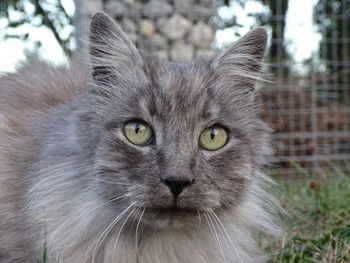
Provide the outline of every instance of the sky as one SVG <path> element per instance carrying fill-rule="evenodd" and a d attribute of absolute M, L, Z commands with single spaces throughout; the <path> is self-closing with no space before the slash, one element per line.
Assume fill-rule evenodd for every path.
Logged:
<path fill-rule="evenodd" d="M 313 5 L 316 0 L 304 1 L 301 9 L 300 4 L 301 0 L 290 0 L 286 21 L 285 40 L 291 43 L 288 47 L 296 62 L 300 62 L 308 57 L 317 50 L 320 39 L 320 35 L 315 32 L 312 22 L 312 15 Z M 41 56 L 56 63 L 61 63 L 66 61 L 63 52 L 51 32 L 45 28 L 34 28 L 29 25 L 24 25 L 19 29 L 23 32 L 29 32 L 32 40 L 41 40 L 42 46 L 39 50 Z M 5 41 L 0 41 L 0 72 L 13 71 L 17 63 L 25 58 L 24 49 L 33 49 L 33 45 L 29 43 L 25 43 L 16 39 L 9 39 Z M 241 34 L 245 34 L 254 23 L 254 18 L 246 16 L 247 12 L 263 10 L 264 7 L 259 3 L 254 1 L 248 1 L 244 11 L 238 4 L 234 4 L 229 7 L 223 7 L 218 10 L 219 16 L 228 17 L 233 13 L 237 14 L 238 22 L 245 25 L 238 30 Z M 237 39 L 233 32 L 233 29 L 217 30 L 215 42 L 218 47 L 226 45 Z M 74 5 L 72 0 L 64 0 L 63 4 L 71 15 L 74 13 Z M 6 24 L 5 19 L 0 19 L 0 28 Z"/>
<path fill-rule="evenodd" d="M 293 54 L 296 62 L 300 62 L 307 58 L 309 58 L 313 52 L 317 51 L 319 42 L 321 38 L 320 34 L 316 32 L 312 21 L 313 11 L 313 7 L 317 0 L 309 0 L 305 1 L 297 0 L 290 0 L 286 17 L 285 40 L 289 43 L 288 48 L 291 54 Z M 247 32 L 252 25 L 254 25 L 254 18 L 246 16 L 247 12 L 257 12 L 264 11 L 264 7 L 261 3 L 254 1 L 248 1 L 245 7 L 245 10 L 240 7 L 237 3 L 227 7 L 220 8 L 218 11 L 219 15 L 223 17 L 230 17 L 230 14 L 235 13 L 239 22 L 244 25 L 239 31 L 241 35 Z M 216 41 L 219 46 L 228 44 L 237 39 L 234 35 L 234 29 L 227 29 L 218 31 L 216 34 Z M 300 4 L 302 1 L 302 9 Z"/>

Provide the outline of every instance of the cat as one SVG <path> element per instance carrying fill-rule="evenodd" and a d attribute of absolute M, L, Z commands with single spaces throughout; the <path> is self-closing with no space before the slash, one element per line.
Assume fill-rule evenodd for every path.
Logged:
<path fill-rule="evenodd" d="M 68 66 L 54 66 L 33 57 L 13 73 L 7 73 L 0 77 L 0 263 L 38 262 L 45 253 L 49 263 L 189 263 L 238 262 L 251 263 L 264 262 L 266 257 L 257 244 L 256 233 L 263 232 L 274 235 L 279 233 L 278 221 L 275 215 L 279 205 L 266 189 L 275 183 L 261 171 L 272 153 L 270 145 L 270 130 L 259 118 L 259 103 L 255 82 L 261 78 L 260 72 L 268 35 L 263 27 L 253 30 L 212 59 L 200 59 L 188 64 L 167 62 L 138 50 L 111 18 L 101 11 L 93 16 L 90 29 L 90 63 L 88 68 L 74 63 Z"/>

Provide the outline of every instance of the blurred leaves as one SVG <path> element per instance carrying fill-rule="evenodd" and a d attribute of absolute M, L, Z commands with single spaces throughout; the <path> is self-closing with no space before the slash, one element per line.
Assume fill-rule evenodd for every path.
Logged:
<path fill-rule="evenodd" d="M 30 33 L 26 32 L 21 32 L 24 30 L 13 30 L 21 28 L 24 25 L 30 25 L 38 28 L 43 26 L 49 29 L 53 34 L 59 44 L 66 55 L 70 56 L 72 51 L 73 32 L 63 32 L 66 27 L 73 24 L 72 18 L 65 9 L 60 0 L 2 0 L 0 3 L 0 18 L 5 18 L 6 22 L 5 26 L 0 26 L 1 33 L 0 35 L 0 39 L 16 38 L 25 41 L 30 41 Z"/>
<path fill-rule="evenodd" d="M 216 23 L 218 29 L 223 29 L 235 27 L 243 27 L 243 25 L 239 24 L 235 15 L 230 16 L 232 17 L 226 18 L 218 17 Z M 218 0 L 217 3 L 217 7 L 228 7 L 233 3 L 238 3 L 243 9 L 247 0 Z"/>

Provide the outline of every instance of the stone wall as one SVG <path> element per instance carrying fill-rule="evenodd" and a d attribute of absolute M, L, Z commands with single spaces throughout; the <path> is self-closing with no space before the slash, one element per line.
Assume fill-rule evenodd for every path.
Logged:
<path fill-rule="evenodd" d="M 214 28 L 211 22 L 216 13 L 214 6 L 214 0 L 106 0 L 103 9 L 110 15 L 115 18 L 138 48 L 157 53 L 161 58 L 176 61 L 188 62 L 199 56 L 210 56 L 214 54 L 212 47 L 212 43 L 214 39 Z"/>

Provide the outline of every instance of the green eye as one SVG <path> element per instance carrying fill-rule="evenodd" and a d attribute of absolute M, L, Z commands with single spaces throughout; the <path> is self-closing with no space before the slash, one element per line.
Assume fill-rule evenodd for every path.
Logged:
<path fill-rule="evenodd" d="M 219 149 L 223 147 L 226 143 L 228 139 L 228 135 L 224 128 L 217 126 L 213 126 L 203 130 L 200 136 L 199 140 L 200 146 L 207 150 L 214 151 Z"/>
<path fill-rule="evenodd" d="M 127 139 L 132 143 L 136 145 L 143 146 L 149 144 L 152 138 L 153 133 L 151 127 L 147 124 L 141 121 L 131 121 L 127 123 L 126 124 L 124 128 L 124 133 Z"/>

